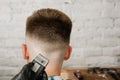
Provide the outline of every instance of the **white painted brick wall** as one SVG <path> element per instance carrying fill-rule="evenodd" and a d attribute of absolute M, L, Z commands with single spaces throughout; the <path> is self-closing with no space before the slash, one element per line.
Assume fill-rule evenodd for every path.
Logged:
<path fill-rule="evenodd" d="M 25 62 L 22 58 L 21 44 L 24 43 L 25 35 L 24 36 L 25 30 L 25 23 L 27 16 L 29 16 L 35 10 L 42 8 L 55 8 L 61 10 L 70 16 L 73 22 L 73 28 L 71 36 L 71 44 L 73 47 L 73 51 L 71 57 L 67 62 L 66 60 L 63 67 L 81 67 L 102 66 L 120 66 L 120 0 L 0 0 L 0 80 L 8 80 L 19 71 L 24 64 Z"/>

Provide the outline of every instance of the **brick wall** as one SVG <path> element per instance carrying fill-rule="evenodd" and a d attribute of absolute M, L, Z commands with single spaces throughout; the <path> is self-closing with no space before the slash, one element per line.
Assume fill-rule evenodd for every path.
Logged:
<path fill-rule="evenodd" d="M 71 36 L 71 45 L 73 46 L 73 50 L 72 55 L 70 59 L 64 63 L 64 67 L 81 67 L 102 66 L 119 66 L 120 64 L 120 0 L 0 0 L 0 80 L 8 80 L 19 71 L 25 62 L 22 58 L 21 44 L 24 43 L 25 35 L 24 37 L 25 29 L 25 25 L 26 17 L 30 15 L 34 10 L 41 8 L 47 8 L 47 7 L 51 8 L 55 8 L 60 10 L 64 12 L 70 16 L 73 22 L 73 28 Z"/>

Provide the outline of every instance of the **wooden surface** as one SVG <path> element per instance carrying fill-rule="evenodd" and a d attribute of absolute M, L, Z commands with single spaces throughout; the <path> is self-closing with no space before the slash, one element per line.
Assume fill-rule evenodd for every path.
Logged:
<path fill-rule="evenodd" d="M 81 70 L 80 71 L 82 74 L 84 78 L 83 80 L 115 80 L 111 78 L 108 74 L 106 75 L 107 79 L 104 78 L 106 77 L 101 77 L 105 75 L 99 75 L 101 74 L 97 75 L 99 74 L 89 74 L 87 71 L 87 69 L 64 69 L 61 71 L 61 75 L 64 79 L 71 80 L 78 80 L 74 75 L 73 73 L 77 70 Z"/>

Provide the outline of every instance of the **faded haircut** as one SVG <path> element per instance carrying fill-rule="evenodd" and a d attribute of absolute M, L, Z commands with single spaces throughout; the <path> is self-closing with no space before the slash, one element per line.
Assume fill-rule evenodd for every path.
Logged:
<path fill-rule="evenodd" d="M 28 37 L 36 39 L 45 41 L 53 43 L 51 42 L 63 42 L 69 44 L 70 40 L 70 36 L 72 25 L 72 23 L 70 19 L 67 15 L 60 11 L 59 10 L 47 8 L 48 9 L 42 9 L 35 11 L 32 15 L 27 18 L 26 27 L 26 36 L 28 36 Z"/>

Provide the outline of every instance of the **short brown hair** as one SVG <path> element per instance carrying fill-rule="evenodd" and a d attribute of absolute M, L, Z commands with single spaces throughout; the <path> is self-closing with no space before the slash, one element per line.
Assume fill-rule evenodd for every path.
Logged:
<path fill-rule="evenodd" d="M 38 39 L 42 39 L 46 41 L 53 42 L 60 41 L 69 43 L 71 30 L 72 26 L 72 23 L 70 19 L 67 15 L 62 12 L 55 9 L 51 9 L 47 8 L 48 9 L 42 9 L 38 10 L 32 14 L 32 15 L 27 18 L 26 27 L 26 36 L 28 36 L 33 37 Z"/>

